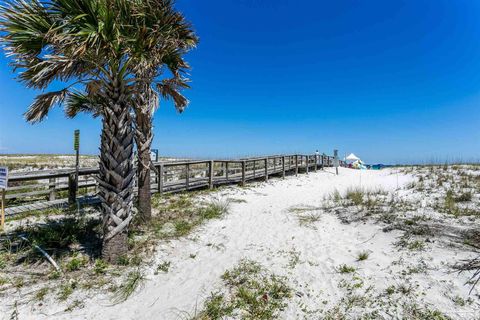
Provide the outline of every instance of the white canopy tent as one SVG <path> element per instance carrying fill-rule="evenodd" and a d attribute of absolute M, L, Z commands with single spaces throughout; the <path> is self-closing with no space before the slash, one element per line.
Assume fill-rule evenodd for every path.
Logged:
<path fill-rule="evenodd" d="M 346 157 L 345 160 L 348 161 L 353 161 L 351 162 L 356 161 L 361 159 L 359 158 L 354 154 L 352 153 Z"/>

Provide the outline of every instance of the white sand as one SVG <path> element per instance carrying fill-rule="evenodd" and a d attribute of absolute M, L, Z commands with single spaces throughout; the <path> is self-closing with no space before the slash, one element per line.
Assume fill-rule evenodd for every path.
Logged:
<path fill-rule="evenodd" d="M 147 273 L 147 280 L 142 288 L 124 303 L 113 306 L 109 295 L 97 296 L 84 300 L 85 307 L 68 313 L 60 312 L 66 308 L 53 302 L 47 308 L 43 307 L 41 314 L 30 305 L 19 307 L 20 319 L 184 319 L 195 314 L 195 309 L 201 309 L 205 298 L 213 291 L 221 288 L 221 275 L 244 257 L 257 261 L 274 273 L 288 277 L 288 283 L 295 290 L 287 308 L 280 316 L 284 319 L 320 319 L 323 311 L 333 307 L 345 293 L 338 286 L 339 281 L 351 277 L 336 272 L 336 268 L 343 263 L 356 267 L 358 275 L 377 292 L 383 292 L 389 285 L 398 285 L 406 281 L 417 287 L 418 302 L 460 319 L 472 319 L 472 314 L 463 312 L 478 310 L 477 301 L 465 307 L 457 307 L 451 299 L 457 295 L 467 300 L 470 287 L 464 285 L 468 278 L 468 274 L 459 275 L 448 273 L 452 270 L 446 265 L 462 258 L 472 257 L 472 253 L 445 247 L 438 242 L 431 243 L 424 252 L 414 254 L 407 251 L 401 251 L 392 244 L 402 235 L 402 231 L 382 232 L 382 225 L 371 223 L 342 224 L 335 215 L 323 213 L 320 219 L 311 226 L 301 226 L 296 215 L 287 209 L 300 205 L 321 206 L 324 198 L 336 188 L 341 192 L 352 186 L 393 190 L 412 180 L 409 176 L 392 174 L 389 170 L 361 172 L 342 168 L 339 176 L 334 176 L 332 168 L 326 171 L 272 180 L 243 188 L 235 187 L 224 189 L 207 197 L 243 199 L 244 203 L 232 203 L 230 212 L 224 218 L 208 222 L 186 238 L 160 244 L 155 264 Z M 428 264 L 428 271 L 404 278 L 399 274 L 410 265 L 417 265 L 421 259 Z M 171 261 L 170 272 L 153 275 L 156 265 L 164 261 Z M 362 250 L 367 250 L 371 253 L 367 261 L 357 262 L 356 257 Z M 293 262 L 297 256 L 298 264 Z M 306 310 L 313 312 L 307 315 Z"/>

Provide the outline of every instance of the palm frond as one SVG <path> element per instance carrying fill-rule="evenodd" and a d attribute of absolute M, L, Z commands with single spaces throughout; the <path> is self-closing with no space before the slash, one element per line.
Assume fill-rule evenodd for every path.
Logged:
<path fill-rule="evenodd" d="M 64 90 L 50 92 L 43 94 L 38 95 L 30 106 L 27 111 L 24 115 L 27 121 L 34 123 L 42 121 L 48 113 L 50 109 L 57 105 L 61 104 L 65 99 L 68 93 L 68 89 L 62 89 Z"/>
<path fill-rule="evenodd" d="M 179 89 L 185 84 L 180 81 L 176 79 L 165 79 L 156 85 L 157 89 L 160 93 L 164 99 L 168 100 L 173 99 L 174 105 L 178 112 L 182 113 L 189 103 L 188 99 L 180 93 Z"/>
<path fill-rule="evenodd" d="M 77 92 L 71 92 L 68 96 L 65 102 L 64 109 L 66 116 L 70 118 L 74 118 L 76 116 L 81 113 L 89 113 L 95 118 L 101 115 L 101 102 L 86 94 L 81 92 L 75 91 Z"/>
<path fill-rule="evenodd" d="M 29 1 L 10 1 L 0 6 L 0 24 L 1 28 L 4 33 L 1 38 L 3 42 L 7 44 L 6 49 L 8 55 L 21 58 L 26 56 L 29 57 L 41 54 L 44 48 L 46 35 L 55 25 L 55 21 L 52 16 L 48 13 L 45 7 L 37 0 Z"/>
<path fill-rule="evenodd" d="M 82 78 L 90 70 L 95 67 L 84 61 L 57 55 L 49 55 L 41 59 L 39 58 L 35 59 L 30 63 L 25 65 L 19 64 L 24 71 L 20 73 L 19 78 L 27 87 L 31 87 L 39 89 L 44 89 L 55 80 L 64 81 L 74 78 Z"/>

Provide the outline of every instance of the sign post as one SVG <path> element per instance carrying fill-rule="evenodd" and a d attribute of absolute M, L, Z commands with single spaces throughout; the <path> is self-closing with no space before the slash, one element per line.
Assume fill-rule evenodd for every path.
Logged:
<path fill-rule="evenodd" d="M 338 159 L 338 150 L 334 150 L 334 165 L 336 169 L 336 175 L 338 175 L 339 157 Z"/>
<path fill-rule="evenodd" d="M 74 131 L 74 149 L 76 153 L 75 175 L 75 187 L 76 191 L 78 191 L 79 175 L 79 155 L 80 135 L 80 129 L 79 131 L 78 129 Z"/>
<path fill-rule="evenodd" d="M 8 184 L 8 168 L 6 167 L 0 167 L 0 181 L 1 199 L 0 226 L 2 230 L 4 229 L 5 225 L 5 195 Z"/>

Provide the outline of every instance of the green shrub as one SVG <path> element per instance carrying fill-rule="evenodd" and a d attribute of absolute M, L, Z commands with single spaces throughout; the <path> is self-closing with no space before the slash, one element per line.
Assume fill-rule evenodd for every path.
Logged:
<path fill-rule="evenodd" d="M 347 190 L 346 197 L 349 200 L 355 205 L 362 205 L 363 203 L 364 190 L 363 190 L 360 188 L 354 188 L 356 189 L 351 189 Z"/>
<path fill-rule="evenodd" d="M 413 240 L 415 241 L 410 242 L 407 247 L 409 250 L 416 251 L 420 251 L 425 249 L 425 243 L 421 240 Z"/>
<path fill-rule="evenodd" d="M 127 255 L 121 255 L 123 256 L 119 256 L 117 260 L 117 264 L 119 265 L 126 266 L 130 264 L 130 260 Z"/>
<path fill-rule="evenodd" d="M 455 216 L 458 216 L 459 212 L 459 210 L 456 204 L 456 201 L 452 190 L 448 190 L 445 196 L 444 205 L 444 209 L 446 213 L 451 214 Z"/>
<path fill-rule="evenodd" d="M 369 256 L 369 252 L 365 251 L 361 252 L 360 252 L 357 257 L 357 261 L 362 261 L 367 260 Z"/>
<path fill-rule="evenodd" d="M 69 283 L 65 283 L 60 286 L 57 297 L 59 299 L 57 300 L 63 301 L 67 300 L 69 296 L 73 293 L 75 288 L 76 288 L 76 282 L 71 282 Z"/>
<path fill-rule="evenodd" d="M 341 273 L 352 273 L 356 271 L 355 267 L 349 266 L 345 264 L 343 264 L 338 267 L 338 272 Z"/>
<path fill-rule="evenodd" d="M 215 201 L 210 202 L 206 207 L 201 210 L 201 217 L 204 219 L 211 219 L 218 218 L 227 213 L 229 209 L 230 205 L 231 204 L 227 201 L 213 200 Z"/>
<path fill-rule="evenodd" d="M 107 268 L 108 268 L 108 264 L 103 260 L 101 259 L 99 259 L 95 261 L 94 272 L 97 274 L 104 274 Z"/>
<path fill-rule="evenodd" d="M 176 234 L 177 236 L 181 236 L 185 235 L 189 233 L 193 227 L 189 222 L 184 220 L 179 220 L 181 221 L 177 221 L 174 223 Z"/>
<path fill-rule="evenodd" d="M 161 271 L 165 273 L 167 273 L 168 272 L 171 265 L 171 262 L 169 261 L 165 261 L 161 263 L 157 266 L 157 271 Z"/>
<path fill-rule="evenodd" d="M 79 257 L 73 257 L 70 261 L 69 260 L 65 266 L 66 271 L 73 272 L 71 271 L 76 271 L 83 267 L 87 262 L 86 258 L 81 256 Z"/>
<path fill-rule="evenodd" d="M 43 301 L 45 297 L 49 290 L 49 288 L 47 287 L 46 287 L 39 289 L 35 294 L 35 299 L 38 301 Z"/>

